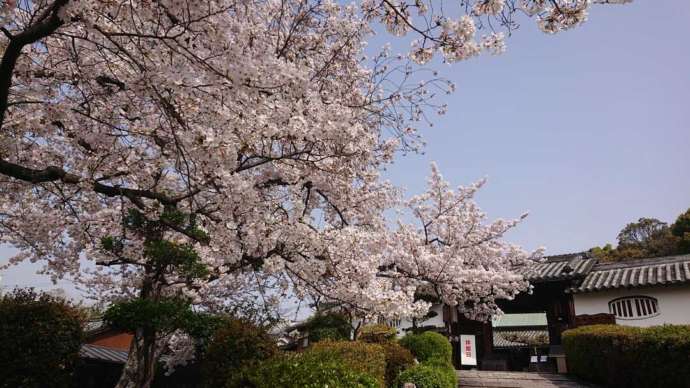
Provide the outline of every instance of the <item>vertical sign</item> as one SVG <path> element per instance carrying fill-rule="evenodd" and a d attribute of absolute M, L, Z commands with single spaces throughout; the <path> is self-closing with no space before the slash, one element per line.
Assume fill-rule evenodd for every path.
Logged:
<path fill-rule="evenodd" d="M 475 335 L 460 335 L 461 365 L 477 365 L 476 352 L 475 339 Z"/>

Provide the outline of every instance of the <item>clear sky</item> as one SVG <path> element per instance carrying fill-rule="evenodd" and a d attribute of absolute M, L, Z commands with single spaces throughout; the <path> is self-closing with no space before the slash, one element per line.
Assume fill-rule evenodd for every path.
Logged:
<path fill-rule="evenodd" d="M 690 22 L 690 1 L 638 1 L 622 6 L 594 6 L 587 22 L 578 28 L 554 35 L 542 34 L 531 20 L 522 21 L 521 28 L 509 38 L 507 52 L 499 56 L 486 55 L 450 66 L 438 64 L 439 71 L 456 83 L 457 91 L 448 99 L 449 113 L 435 120 L 434 128 L 423 131 L 428 144 L 425 155 L 403 157 L 389 170 L 388 177 L 412 193 L 422 192 L 430 161 L 437 162 L 445 178 L 454 185 L 467 184 L 486 175 L 489 182 L 478 195 L 478 204 L 491 217 L 515 217 L 528 210 L 531 216 L 507 237 L 529 249 L 544 245 L 549 255 L 585 250 L 593 246 L 615 241 L 618 231 L 627 223 L 643 216 L 654 217 L 669 222 L 690 206 Z"/>
<path fill-rule="evenodd" d="M 598 6 L 593 9 L 588 22 L 574 30 L 554 35 L 543 35 L 529 19 L 508 40 L 508 52 L 499 56 L 486 55 L 450 66 L 438 64 L 432 65 L 457 85 L 456 94 L 444 97 L 450 108 L 447 115 L 434 118 L 435 127 L 422 129 L 427 145 L 424 155 L 409 155 L 398 160 L 386 173 L 386 177 L 412 194 L 422 192 L 431 161 L 436 161 L 447 179 L 455 185 L 467 184 L 486 175 L 490 180 L 478 197 L 479 204 L 491 217 L 516 217 L 526 210 L 531 215 L 507 238 L 530 249 L 543 245 L 549 254 L 572 252 L 615 241 L 616 234 L 626 223 L 643 216 L 654 217 L 669 222 L 690 206 L 690 8 L 690 1 L 638 0 L 626 6 Z M 0 285 L 11 288 L 14 284 L 50 287 L 49 280 L 32 275 L 36 267 L 25 265 L 3 273 Z M 11 250 L 0 247 L 0 263 L 5 263 Z"/>

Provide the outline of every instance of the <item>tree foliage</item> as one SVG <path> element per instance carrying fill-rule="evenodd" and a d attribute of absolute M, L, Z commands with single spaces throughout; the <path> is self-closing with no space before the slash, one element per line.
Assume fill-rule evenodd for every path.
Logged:
<path fill-rule="evenodd" d="M 627 224 L 619 233 L 617 237 L 618 243 L 615 248 L 610 244 L 600 247 L 594 247 L 589 251 L 603 260 L 614 261 L 642 258 L 667 256 L 672 255 L 690 253 L 690 209 L 679 215 L 675 222 L 671 225 L 654 218 L 641 218 L 637 221 Z"/>
<path fill-rule="evenodd" d="M 345 340 L 350 340 L 353 328 L 348 318 L 343 315 L 335 313 L 318 313 L 311 317 L 306 323 L 305 329 L 308 331 L 309 342 L 316 342 L 327 339 L 336 341 Z"/>
<path fill-rule="evenodd" d="M 151 330 L 157 332 L 164 337 L 166 333 L 170 333 L 180 330 L 197 338 L 204 338 L 208 336 L 208 332 L 220 324 L 223 318 L 203 313 L 195 312 L 192 308 L 190 301 L 179 298 L 164 298 L 157 301 L 142 299 L 135 299 L 114 304 L 105 312 L 103 319 L 111 326 L 129 332 L 133 332 L 139 329 Z"/>
<path fill-rule="evenodd" d="M 690 253 L 690 208 L 687 211 L 678 216 L 678 217 L 674 223 L 671 227 L 671 232 L 675 237 L 679 239 L 679 249 L 680 253 Z"/>
<path fill-rule="evenodd" d="M 53 297 L 45 293 L 38 293 L 31 289 L 17 289 L 0 297 L 0 387 L 5 388 L 25 387 L 30 388 L 57 387 L 70 387 L 72 383 L 72 374 L 83 339 L 83 316 L 80 310 L 64 300 Z"/>

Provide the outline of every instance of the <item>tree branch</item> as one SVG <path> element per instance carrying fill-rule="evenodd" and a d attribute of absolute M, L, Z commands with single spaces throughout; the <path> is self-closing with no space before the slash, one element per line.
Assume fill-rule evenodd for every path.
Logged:
<path fill-rule="evenodd" d="M 14 35 L 9 34 L 10 40 L 0 62 L 0 127 L 2 126 L 8 106 L 8 100 L 15 66 L 18 59 L 24 46 L 34 43 L 48 36 L 57 30 L 64 22 L 57 16 L 60 9 L 67 4 L 68 0 L 56 0 L 51 7 L 48 8 L 43 16 L 39 18 L 40 22 L 29 27 L 21 33 Z M 4 34 L 8 37 L 8 31 Z"/>
<path fill-rule="evenodd" d="M 7 176 L 30 183 L 41 183 L 57 181 L 70 184 L 77 184 L 83 181 L 81 177 L 67 172 L 59 167 L 54 166 L 50 166 L 43 169 L 33 169 L 0 159 L 0 173 Z M 143 207 L 140 198 L 145 198 L 155 200 L 165 205 L 174 205 L 186 196 L 175 198 L 171 198 L 161 193 L 149 190 L 134 189 L 118 186 L 107 185 L 97 181 L 93 183 L 93 191 L 110 197 L 123 196 L 129 199 L 139 207 Z"/>

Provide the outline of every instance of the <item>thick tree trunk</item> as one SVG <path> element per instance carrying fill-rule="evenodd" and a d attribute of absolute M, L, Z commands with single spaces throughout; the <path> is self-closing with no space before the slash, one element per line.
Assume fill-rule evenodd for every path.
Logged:
<path fill-rule="evenodd" d="M 116 388 L 149 388 L 155 375 L 156 353 L 156 347 L 155 334 L 149 333 L 145 333 L 143 329 L 139 329 L 135 334 L 130 349 L 128 359 Z"/>

